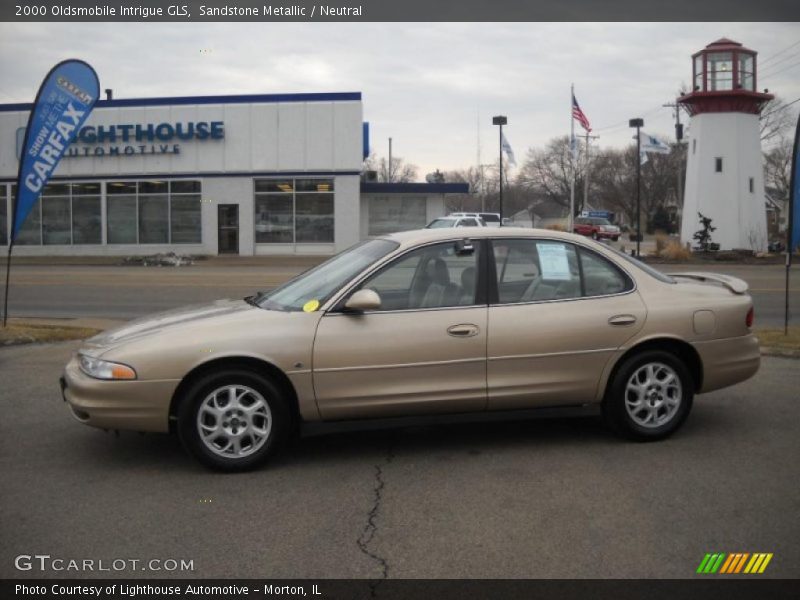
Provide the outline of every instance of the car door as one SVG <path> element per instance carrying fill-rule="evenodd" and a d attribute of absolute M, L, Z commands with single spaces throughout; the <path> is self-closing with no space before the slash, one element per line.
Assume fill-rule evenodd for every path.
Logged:
<path fill-rule="evenodd" d="M 320 319 L 313 349 L 313 382 L 320 414 L 326 420 L 486 410 L 486 367 L 487 313 L 485 275 L 485 243 L 454 241 L 430 244 L 405 253 L 349 291 L 336 307 Z M 347 298 L 359 289 L 373 289 L 381 298 L 381 309 L 353 315 L 342 308 Z"/>
<path fill-rule="evenodd" d="M 495 410 L 581 404 L 595 400 L 602 371 L 614 353 L 644 325 L 646 309 L 629 275 L 605 258 L 587 248 L 558 240 L 538 239 L 496 239 L 491 242 L 489 273 L 495 272 L 496 287 L 490 295 L 487 361 L 488 408 Z"/>

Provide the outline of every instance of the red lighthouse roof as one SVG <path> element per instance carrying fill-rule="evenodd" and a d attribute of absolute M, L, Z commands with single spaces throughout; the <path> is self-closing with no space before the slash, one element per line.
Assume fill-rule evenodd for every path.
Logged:
<path fill-rule="evenodd" d="M 749 53 L 756 54 L 755 51 L 746 48 L 740 43 L 725 37 L 723 37 L 713 42 L 712 42 L 705 47 L 706 50 L 718 51 L 727 50 L 737 50 Z"/>

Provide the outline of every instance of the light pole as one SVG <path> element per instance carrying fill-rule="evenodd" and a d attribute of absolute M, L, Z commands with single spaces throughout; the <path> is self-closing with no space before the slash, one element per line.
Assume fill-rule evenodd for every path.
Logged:
<path fill-rule="evenodd" d="M 636 189 L 637 187 L 636 197 L 636 258 L 640 257 L 641 226 L 640 203 L 640 189 L 641 167 L 641 153 L 640 130 L 645 124 L 642 118 L 629 119 L 629 126 L 636 129 L 636 141 L 637 145 L 636 162 Z"/>
<path fill-rule="evenodd" d="M 501 227 L 503 224 L 503 135 L 502 131 L 503 125 L 507 124 L 507 116 L 494 116 L 492 120 L 493 125 L 499 125 L 499 174 L 500 178 L 499 189 L 499 203 L 500 225 Z"/>

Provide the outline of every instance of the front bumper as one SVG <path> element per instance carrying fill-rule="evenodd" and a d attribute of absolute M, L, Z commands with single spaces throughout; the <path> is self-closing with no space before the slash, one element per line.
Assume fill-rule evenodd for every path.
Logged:
<path fill-rule="evenodd" d="M 171 400 L 180 380 L 159 380 L 107 381 L 95 379 L 87 375 L 80 370 L 77 357 L 73 356 L 60 379 L 63 400 L 69 405 L 72 415 L 81 423 L 100 428 L 155 432 L 167 432 L 169 428 L 169 409 Z"/>
<path fill-rule="evenodd" d="M 700 392 L 703 393 L 730 386 L 748 379 L 756 374 L 760 366 L 761 357 L 759 343 L 754 333 L 739 337 L 701 342 L 697 342 L 693 344 L 701 359 L 703 367 L 703 384 Z"/>
<path fill-rule="evenodd" d="M 621 235 L 620 232 L 610 232 L 598 231 L 597 233 L 597 237 L 601 239 L 608 239 L 617 238 Z"/>

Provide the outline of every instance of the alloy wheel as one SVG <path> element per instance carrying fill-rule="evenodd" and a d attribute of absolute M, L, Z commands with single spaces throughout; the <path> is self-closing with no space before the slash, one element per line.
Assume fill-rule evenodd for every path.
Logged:
<path fill-rule="evenodd" d="M 629 416 L 637 425 L 647 428 L 655 428 L 660 427 L 671 421 L 677 413 L 683 396 L 680 378 L 674 369 L 665 363 L 657 362 L 649 362 L 636 369 L 626 384 L 625 393 L 625 407 Z"/>
<path fill-rule="evenodd" d="M 257 452 L 268 441 L 272 427 L 272 414 L 268 403 L 262 394 L 248 386 L 231 384 L 220 387 L 208 394 L 201 404 L 197 413 L 196 423 L 200 438 L 206 447 L 217 455 L 228 458 L 242 458 Z"/>

